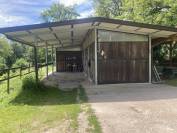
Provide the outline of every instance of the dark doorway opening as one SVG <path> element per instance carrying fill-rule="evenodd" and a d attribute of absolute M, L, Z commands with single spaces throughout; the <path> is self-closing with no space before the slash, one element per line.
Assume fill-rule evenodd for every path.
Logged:
<path fill-rule="evenodd" d="M 80 51 L 57 51 L 56 53 L 57 57 L 56 55 L 57 72 L 81 72 L 83 71 L 82 58 L 82 52 Z"/>

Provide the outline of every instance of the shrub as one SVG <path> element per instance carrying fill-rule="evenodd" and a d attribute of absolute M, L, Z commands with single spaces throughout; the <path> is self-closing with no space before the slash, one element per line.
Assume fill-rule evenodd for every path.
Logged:
<path fill-rule="evenodd" d="M 29 63 L 23 58 L 19 58 L 21 59 L 17 59 L 15 63 L 14 62 L 13 67 L 24 67 L 28 66 Z"/>
<path fill-rule="evenodd" d="M 0 70 L 2 70 L 6 68 L 6 65 L 3 63 L 2 62 L 0 57 Z M 5 72 L 6 71 L 0 71 L 0 76 L 2 76 Z"/>
<path fill-rule="evenodd" d="M 165 68 L 163 70 L 163 76 L 166 78 L 172 78 L 173 73 L 172 70 L 173 69 Z"/>
<path fill-rule="evenodd" d="M 37 83 L 36 82 L 35 78 L 32 76 L 27 76 L 23 79 L 22 84 L 22 88 L 28 90 L 40 90 L 45 88 L 45 87 L 41 82 Z"/>
<path fill-rule="evenodd" d="M 15 63 L 14 63 L 12 67 L 14 68 L 17 67 L 27 67 L 29 63 L 23 58 L 19 58 L 21 59 L 17 59 Z M 12 72 L 15 72 L 15 69 L 13 69 Z"/>

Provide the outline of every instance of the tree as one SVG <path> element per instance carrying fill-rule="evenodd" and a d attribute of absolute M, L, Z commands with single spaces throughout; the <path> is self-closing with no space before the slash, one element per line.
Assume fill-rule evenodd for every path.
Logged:
<path fill-rule="evenodd" d="M 11 47 L 9 43 L 5 38 L 1 37 L 0 40 L 0 57 L 5 58 L 10 55 L 11 51 Z"/>
<path fill-rule="evenodd" d="M 52 22 L 66 20 L 74 19 L 78 17 L 79 15 L 76 11 L 74 6 L 65 6 L 62 4 L 58 3 L 54 3 L 49 9 L 44 10 L 41 14 L 43 20 L 47 22 Z"/>
<path fill-rule="evenodd" d="M 96 13 L 96 16 L 100 16 L 109 18 L 113 18 L 117 16 L 120 16 L 121 14 L 122 0 L 94 0 L 94 5 Z"/>
<path fill-rule="evenodd" d="M 27 46 L 20 44 L 16 42 L 12 42 L 11 47 L 12 45 L 12 50 L 15 57 L 15 59 L 21 58 L 24 57 L 24 56 L 26 52 Z"/>
<path fill-rule="evenodd" d="M 156 24 L 170 26 L 177 26 L 177 4 L 176 0 L 94 0 L 94 3 L 96 12 L 95 16 L 101 16 L 111 18 L 116 18 L 120 19 L 133 21 L 138 22 L 153 24 Z M 154 49 L 155 56 L 159 59 L 161 58 L 164 59 L 164 54 L 168 55 L 168 59 L 170 63 L 171 66 L 175 57 L 177 58 L 177 43 L 175 42 L 166 43 L 164 44 L 166 45 L 158 46 L 160 47 Z M 161 54 L 158 57 L 157 54 Z"/>
<path fill-rule="evenodd" d="M 177 24 L 177 4 L 176 0 L 94 0 L 95 8 L 96 12 L 96 16 L 101 16 L 106 17 L 117 18 L 125 20 L 129 20 L 139 22 L 154 24 L 158 24 L 172 26 L 176 26 Z"/>

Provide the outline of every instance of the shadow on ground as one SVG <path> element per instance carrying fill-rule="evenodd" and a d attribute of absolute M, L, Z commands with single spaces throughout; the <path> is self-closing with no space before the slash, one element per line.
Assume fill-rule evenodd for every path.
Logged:
<path fill-rule="evenodd" d="M 71 90 L 73 91 L 66 92 L 62 91 L 57 88 L 49 87 L 47 87 L 43 86 L 38 88 L 32 89 L 22 89 L 20 93 L 11 101 L 11 104 L 31 105 L 35 106 L 42 105 L 59 105 L 76 104 L 77 102 L 77 89 Z"/>
<path fill-rule="evenodd" d="M 148 101 L 161 100 L 176 99 L 177 101 L 177 87 L 175 87 L 163 84 L 114 84 L 110 85 L 102 85 L 85 87 L 89 98 L 89 101 L 95 103 L 100 102 L 98 103 L 111 102 L 123 102 L 142 101 Z"/>

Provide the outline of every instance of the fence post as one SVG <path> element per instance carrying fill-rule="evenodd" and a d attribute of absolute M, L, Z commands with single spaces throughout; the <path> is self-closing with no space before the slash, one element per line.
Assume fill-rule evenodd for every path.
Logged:
<path fill-rule="evenodd" d="M 10 91 L 10 69 L 8 69 L 7 72 L 7 92 L 9 95 Z"/>
<path fill-rule="evenodd" d="M 45 50 L 46 58 L 46 76 L 48 79 L 48 48 L 46 44 L 46 52 Z"/>
<path fill-rule="evenodd" d="M 20 68 L 20 80 L 22 76 L 22 65 Z"/>

